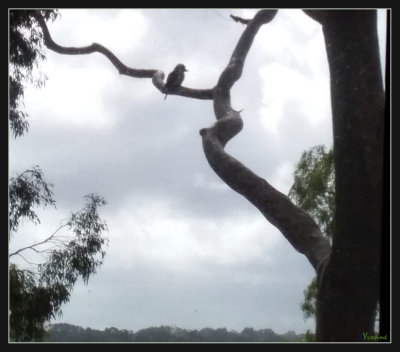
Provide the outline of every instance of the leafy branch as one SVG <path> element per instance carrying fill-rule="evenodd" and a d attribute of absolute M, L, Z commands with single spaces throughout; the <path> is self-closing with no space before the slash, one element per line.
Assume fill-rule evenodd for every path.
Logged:
<path fill-rule="evenodd" d="M 40 205 L 47 206 L 51 205 L 55 207 L 55 201 L 53 198 L 53 184 L 47 182 L 44 178 L 43 171 L 37 166 L 32 167 L 34 168 L 25 171 L 14 178 L 10 178 L 9 183 L 9 221 L 10 231 L 9 235 L 17 230 L 21 219 L 27 219 L 32 221 L 36 224 L 40 222 L 39 218 L 32 208 Z"/>

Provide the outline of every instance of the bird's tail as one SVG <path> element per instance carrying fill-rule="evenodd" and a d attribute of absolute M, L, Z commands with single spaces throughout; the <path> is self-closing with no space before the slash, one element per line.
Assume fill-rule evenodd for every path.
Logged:
<path fill-rule="evenodd" d="M 168 94 L 165 94 L 164 101 L 166 99 Z"/>

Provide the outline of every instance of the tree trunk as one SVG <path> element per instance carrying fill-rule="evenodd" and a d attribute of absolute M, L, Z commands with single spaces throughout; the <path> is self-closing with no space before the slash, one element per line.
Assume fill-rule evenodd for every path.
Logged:
<path fill-rule="evenodd" d="M 377 33 L 376 11 L 367 10 L 337 11 L 305 11 L 322 24 L 325 38 L 331 78 L 331 90 L 333 125 L 336 192 L 336 224 L 331 255 L 319 279 L 319 294 L 317 302 L 317 320 L 316 337 L 318 341 L 364 341 L 364 334 L 375 335 L 374 328 L 375 312 L 379 296 L 380 278 L 380 265 L 382 226 L 382 201 L 384 97 Z"/>

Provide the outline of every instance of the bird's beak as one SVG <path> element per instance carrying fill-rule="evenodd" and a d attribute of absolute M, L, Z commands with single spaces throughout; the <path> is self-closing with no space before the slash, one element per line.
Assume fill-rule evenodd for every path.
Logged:
<path fill-rule="evenodd" d="M 188 71 L 185 67 L 184 71 L 186 72 L 190 71 L 189 70 Z"/>

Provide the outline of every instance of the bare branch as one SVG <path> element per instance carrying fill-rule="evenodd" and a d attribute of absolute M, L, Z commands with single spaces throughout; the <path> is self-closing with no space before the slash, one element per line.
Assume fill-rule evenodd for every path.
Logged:
<path fill-rule="evenodd" d="M 32 266 L 39 265 L 36 263 L 34 263 L 27 260 L 24 256 L 19 253 L 15 253 L 22 258 L 25 262 Z M 25 271 L 30 272 L 31 272 L 33 271 L 27 270 Z"/>
<path fill-rule="evenodd" d="M 15 255 L 20 255 L 21 252 L 26 250 L 29 249 L 33 250 L 38 253 L 41 253 L 45 251 L 40 251 L 34 248 L 38 246 L 51 241 L 52 240 L 54 240 L 54 238 L 58 231 L 60 230 L 67 225 L 64 224 L 57 228 L 55 232 L 46 239 L 42 241 L 29 246 L 24 247 L 8 255 L 11 257 Z"/>
<path fill-rule="evenodd" d="M 306 256 L 317 272 L 330 253 L 331 249 L 329 241 L 324 238 L 318 226 L 311 217 L 291 202 L 288 197 L 274 188 L 266 181 L 255 174 L 243 164 L 224 151 L 224 147 L 228 141 L 241 131 L 243 124 L 240 113 L 232 109 L 230 99 L 230 90 L 235 82 L 241 77 L 244 62 L 255 36 L 262 25 L 271 21 L 276 14 L 277 10 L 262 10 L 255 15 L 254 19 L 249 22 L 238 43 L 231 57 L 229 64 L 222 73 L 214 92 L 214 110 L 217 121 L 213 126 L 201 130 L 204 152 L 211 167 L 222 180 L 234 190 L 242 195 L 258 208 L 268 221 L 278 228 L 295 249 Z"/>
<path fill-rule="evenodd" d="M 165 94 L 166 93 L 164 80 L 165 75 L 161 70 L 151 69 L 137 69 L 129 67 L 122 63 L 115 54 L 105 47 L 100 44 L 96 43 L 83 47 L 66 47 L 58 45 L 52 38 L 46 23 L 40 12 L 41 11 L 35 11 L 33 15 L 42 29 L 44 38 L 44 43 L 49 49 L 61 54 L 72 55 L 84 55 L 98 52 L 107 57 L 117 70 L 121 74 L 136 78 L 151 78 L 155 86 L 161 93 Z M 209 100 L 213 99 L 213 89 L 199 89 L 187 88 L 182 86 L 182 87 L 174 92 L 168 92 L 169 95 L 178 95 L 191 98 Z"/>
<path fill-rule="evenodd" d="M 242 35 L 230 59 L 230 62 L 220 76 L 220 77 L 214 92 L 214 110 L 217 120 L 229 114 L 233 111 L 230 101 L 230 90 L 235 82 L 241 77 L 245 60 L 256 34 L 262 25 L 271 21 L 275 16 L 278 10 L 261 10 L 255 15 L 254 19 L 250 21 Z"/>
<path fill-rule="evenodd" d="M 238 16 L 232 15 L 229 16 L 236 22 L 238 22 L 244 24 L 248 25 L 247 24 L 252 20 L 246 19 L 244 19 Z"/>

